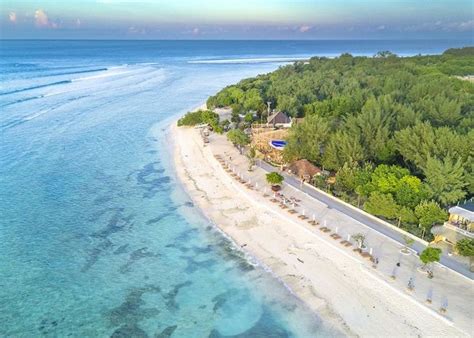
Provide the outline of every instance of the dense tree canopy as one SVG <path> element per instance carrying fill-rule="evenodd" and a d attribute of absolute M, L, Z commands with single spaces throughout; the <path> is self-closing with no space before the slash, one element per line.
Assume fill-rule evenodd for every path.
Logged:
<path fill-rule="evenodd" d="M 411 232 L 417 232 L 417 222 L 423 223 L 427 228 L 433 224 L 424 211 L 430 211 L 436 222 L 442 221 L 441 213 L 436 214 L 433 202 L 440 210 L 474 194 L 474 83 L 464 80 L 463 76 L 474 74 L 474 47 L 469 48 L 448 50 L 442 55 L 399 57 L 389 52 L 380 52 L 374 57 L 354 57 L 347 53 L 333 59 L 319 57 L 282 67 L 274 72 L 244 80 L 223 90 L 208 100 L 208 107 L 231 106 L 242 113 L 254 110 L 260 117 L 266 114 L 265 102 L 271 102 L 272 106 L 294 117 L 305 117 L 304 121 L 291 128 L 284 154 L 288 161 L 305 158 L 317 165 L 338 173 L 335 188 L 339 195 L 357 199 L 369 211 L 386 218 L 414 224 Z"/>

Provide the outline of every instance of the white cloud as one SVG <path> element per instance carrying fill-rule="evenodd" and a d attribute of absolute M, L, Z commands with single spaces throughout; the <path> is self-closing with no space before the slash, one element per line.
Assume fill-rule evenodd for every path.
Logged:
<path fill-rule="evenodd" d="M 34 14 L 35 22 L 36 26 L 40 28 L 50 28 L 55 29 L 59 27 L 58 23 L 54 22 L 49 19 L 47 14 L 45 11 L 41 9 L 37 9 Z"/>
<path fill-rule="evenodd" d="M 9 21 L 13 23 L 16 23 L 17 21 L 17 16 L 15 12 L 10 12 L 9 15 Z"/>
<path fill-rule="evenodd" d="M 377 27 L 377 30 L 381 31 L 379 30 L 385 30 L 386 28 L 386 26 L 385 25 L 381 25 Z"/>
<path fill-rule="evenodd" d="M 300 27 L 299 30 L 302 34 L 303 33 L 310 31 L 312 28 L 313 27 L 308 25 L 304 25 Z"/>
<path fill-rule="evenodd" d="M 78 19 L 80 18 L 76 19 L 75 24 L 76 27 L 81 27 L 82 23 L 80 19 Z"/>
<path fill-rule="evenodd" d="M 195 28 L 192 30 L 192 34 L 195 35 L 199 35 L 200 33 L 200 32 L 199 28 Z"/>

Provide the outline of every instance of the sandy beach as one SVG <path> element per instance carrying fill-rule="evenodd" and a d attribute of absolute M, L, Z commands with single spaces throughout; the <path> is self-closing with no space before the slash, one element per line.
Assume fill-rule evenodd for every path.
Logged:
<path fill-rule="evenodd" d="M 277 276 L 301 299 L 325 321 L 337 327 L 348 336 L 375 336 L 379 337 L 398 336 L 466 336 L 465 331 L 460 330 L 442 316 L 413 300 L 401 291 L 397 290 L 378 277 L 366 266 L 361 264 L 321 235 L 316 234 L 273 204 L 264 196 L 237 183 L 222 167 L 213 155 L 217 153 L 234 154 L 238 156 L 236 149 L 229 144 L 222 135 L 212 135 L 210 144 L 204 145 L 198 130 L 191 128 L 178 128 L 174 122 L 167 130 L 167 139 L 173 141 L 175 172 L 194 202 L 208 218 L 227 234 L 246 251 Z"/>

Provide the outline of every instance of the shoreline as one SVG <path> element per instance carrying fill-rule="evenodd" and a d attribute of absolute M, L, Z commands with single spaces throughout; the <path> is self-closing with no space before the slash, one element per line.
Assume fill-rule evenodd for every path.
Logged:
<path fill-rule="evenodd" d="M 288 219 L 287 215 L 274 210 L 258 197 L 249 194 L 234 182 L 224 171 L 213 157 L 211 145 L 204 146 L 197 131 L 192 128 L 178 128 L 174 120 L 167 130 L 172 149 L 171 160 L 177 177 L 193 202 L 209 220 L 247 254 L 252 257 L 266 270 L 326 323 L 349 336 L 364 336 L 371 335 L 386 336 L 394 335 L 392 327 L 397 326 L 397 334 L 405 336 L 434 335 L 465 336 L 445 318 L 428 311 L 420 311 L 419 305 L 405 300 L 401 291 L 397 293 L 390 285 L 386 285 L 380 280 L 374 284 L 378 278 L 363 267 L 353 261 L 320 238 L 315 241 L 310 241 L 308 234 L 290 223 L 296 223 Z M 214 138 L 223 137 L 212 134 Z"/>

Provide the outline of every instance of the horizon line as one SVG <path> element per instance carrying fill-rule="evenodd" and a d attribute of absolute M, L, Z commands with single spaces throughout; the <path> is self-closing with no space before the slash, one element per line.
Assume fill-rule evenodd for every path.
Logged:
<path fill-rule="evenodd" d="M 0 38 L 0 41 L 185 41 L 189 42 L 210 41 L 295 41 L 299 42 L 324 41 L 464 41 L 468 41 L 474 45 L 473 39 L 459 38 L 454 39 L 450 38 L 412 38 L 408 39 L 388 38 L 337 38 L 305 39 L 250 39 L 235 38 L 219 39 L 186 39 L 174 38 L 152 39 L 139 39 L 105 38 L 100 38 L 96 39 L 92 38 Z"/>

